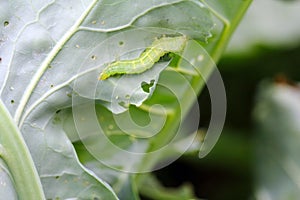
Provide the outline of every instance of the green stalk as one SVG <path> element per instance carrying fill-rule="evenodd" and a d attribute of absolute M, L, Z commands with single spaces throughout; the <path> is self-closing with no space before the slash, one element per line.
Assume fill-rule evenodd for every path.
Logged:
<path fill-rule="evenodd" d="M 29 151 L 26 145 L 21 133 L 17 127 L 10 114 L 0 98 L 0 156 L 4 161 L 8 167 L 11 174 L 12 180 L 15 186 L 16 191 L 20 200 L 24 199 L 37 200 L 41 200 L 45 199 L 45 197 L 40 180 L 31 156 Z"/>

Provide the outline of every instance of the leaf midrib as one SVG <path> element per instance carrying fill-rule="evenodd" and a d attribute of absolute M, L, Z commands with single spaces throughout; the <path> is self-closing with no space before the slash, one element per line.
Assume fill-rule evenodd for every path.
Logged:
<path fill-rule="evenodd" d="M 24 111 L 24 109 L 28 102 L 33 92 L 41 78 L 43 76 L 47 69 L 50 64 L 63 47 L 69 40 L 79 29 L 79 27 L 90 12 L 94 7 L 98 1 L 97 0 L 93 0 L 92 2 L 82 14 L 79 18 L 70 28 L 56 44 L 42 63 L 37 71 L 27 86 L 18 106 L 15 114 L 14 117 L 16 124 L 20 125 L 20 120 Z"/>

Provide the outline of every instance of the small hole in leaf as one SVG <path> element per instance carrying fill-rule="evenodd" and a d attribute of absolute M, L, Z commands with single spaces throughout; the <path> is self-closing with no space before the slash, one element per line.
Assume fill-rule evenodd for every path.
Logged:
<path fill-rule="evenodd" d="M 56 176 L 55 179 L 59 179 L 59 176 Z"/>
<path fill-rule="evenodd" d="M 60 113 L 62 111 L 60 109 L 56 111 L 56 114 Z"/>
<path fill-rule="evenodd" d="M 16 102 L 13 100 L 10 101 L 12 105 L 13 104 Z"/>
<path fill-rule="evenodd" d="M 92 60 L 96 60 L 98 58 L 94 55 L 92 55 L 91 58 Z"/>
<path fill-rule="evenodd" d="M 52 84 L 49 86 L 52 88 L 55 86 Z"/>
<path fill-rule="evenodd" d="M 141 84 L 141 88 L 142 86 L 143 91 L 149 93 L 150 92 L 150 88 L 154 85 L 155 80 L 151 80 L 150 83 L 144 82 L 144 80 Z"/>
<path fill-rule="evenodd" d="M 71 98 L 72 96 L 72 94 L 68 92 L 67 95 L 67 97 Z"/>
<path fill-rule="evenodd" d="M 9 21 L 5 21 L 4 23 L 4 27 L 8 26 L 9 25 Z"/>
<path fill-rule="evenodd" d="M 119 41 L 119 45 L 121 46 L 125 44 L 124 43 L 123 41 Z"/>

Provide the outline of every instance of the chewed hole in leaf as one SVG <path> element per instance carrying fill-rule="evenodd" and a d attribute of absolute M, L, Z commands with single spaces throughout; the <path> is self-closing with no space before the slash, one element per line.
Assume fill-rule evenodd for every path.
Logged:
<path fill-rule="evenodd" d="M 4 21 L 4 27 L 8 26 L 9 25 L 9 21 Z"/>
<path fill-rule="evenodd" d="M 67 94 L 66 92 L 67 97 L 71 98 L 72 96 L 72 94 L 68 92 Z"/>
<path fill-rule="evenodd" d="M 122 46 L 124 45 L 124 42 L 123 41 L 119 41 L 119 45 Z"/>
<path fill-rule="evenodd" d="M 141 86 L 144 92 L 149 93 L 150 92 L 150 88 L 154 85 L 155 80 L 151 80 L 150 83 L 144 82 L 144 80 L 141 84 Z"/>
<path fill-rule="evenodd" d="M 15 101 L 13 99 L 10 101 L 12 105 L 13 103 L 14 105 Z"/>

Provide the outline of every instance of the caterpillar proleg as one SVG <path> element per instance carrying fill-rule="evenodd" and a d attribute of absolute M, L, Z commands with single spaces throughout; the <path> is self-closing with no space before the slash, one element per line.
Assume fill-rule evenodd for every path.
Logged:
<path fill-rule="evenodd" d="M 187 41 L 187 36 L 164 37 L 157 39 L 152 43 L 150 47 L 147 47 L 145 51 L 141 53 L 141 55 L 137 58 L 132 60 L 128 60 L 116 61 L 111 63 L 106 66 L 99 76 L 99 80 L 104 80 L 111 76 L 118 74 L 136 74 L 141 73 L 149 69 L 163 56 L 167 53 L 171 52 L 175 53 L 183 51 Z"/>

